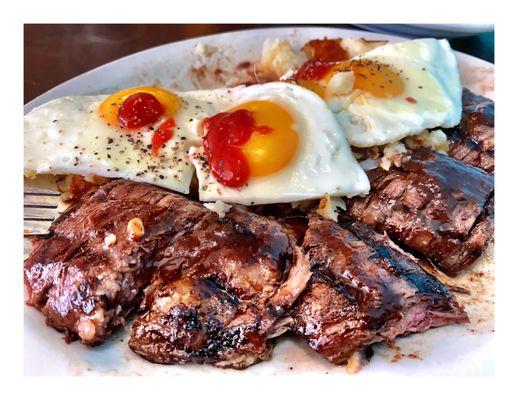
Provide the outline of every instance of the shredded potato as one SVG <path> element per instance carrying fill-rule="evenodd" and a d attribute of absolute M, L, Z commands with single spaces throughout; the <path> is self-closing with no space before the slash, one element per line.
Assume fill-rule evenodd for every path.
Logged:
<path fill-rule="evenodd" d="M 306 60 L 304 53 L 294 50 L 287 41 L 281 41 L 277 39 L 267 39 L 264 43 L 262 52 L 261 67 L 268 72 L 273 72 L 278 77 L 285 75 L 291 71 L 297 70 Z"/>

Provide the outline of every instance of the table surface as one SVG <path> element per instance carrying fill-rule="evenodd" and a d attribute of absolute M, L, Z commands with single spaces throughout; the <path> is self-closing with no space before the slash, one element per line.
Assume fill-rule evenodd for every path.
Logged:
<path fill-rule="evenodd" d="M 24 29 L 24 102 L 26 103 L 55 86 L 82 73 L 113 60 L 155 46 L 189 38 L 230 31 L 278 26 L 284 25 L 258 24 L 91 24 L 25 24 Z M 453 48 L 492 62 L 494 58 L 494 32 L 470 37 L 449 40 Z M 357 28 L 343 25 L 328 25 L 334 27 Z"/>

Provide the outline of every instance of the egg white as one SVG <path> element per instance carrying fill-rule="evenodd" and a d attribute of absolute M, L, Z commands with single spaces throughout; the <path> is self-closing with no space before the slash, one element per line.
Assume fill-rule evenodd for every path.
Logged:
<path fill-rule="evenodd" d="M 231 108 L 250 101 L 261 100 L 273 101 L 282 106 L 290 113 L 295 121 L 294 129 L 299 135 L 299 147 L 292 161 L 280 171 L 263 177 L 252 177 L 246 185 L 240 188 L 229 188 L 217 182 L 203 161 L 205 152 L 202 147 L 191 147 L 190 154 L 195 166 L 199 184 L 199 199 L 204 202 L 221 201 L 246 205 L 288 202 L 317 198 L 321 198 L 325 195 L 350 197 L 368 193 L 370 186 L 367 176 L 354 157 L 347 142 L 343 131 L 322 99 L 311 91 L 296 85 L 279 82 L 265 84 L 207 91 L 187 92 L 187 96 L 208 102 L 220 113 Z"/>
<path fill-rule="evenodd" d="M 173 137 L 159 152 L 159 157 L 151 155 L 151 142 L 153 131 L 147 128 L 133 131 L 123 130 L 110 125 L 98 114 L 98 107 L 107 96 L 80 96 L 59 98 L 36 108 L 24 117 L 24 143 L 25 159 L 24 168 L 26 177 L 36 174 L 61 174 L 94 175 L 113 178 L 123 178 L 139 182 L 150 183 L 183 193 L 188 193 L 194 170 L 193 166 L 189 159 L 188 152 L 190 147 L 200 145 L 201 141 L 197 129 L 200 121 L 215 112 L 209 104 L 180 95 L 183 105 L 174 117 L 176 125 Z M 160 123 L 155 124 L 155 130 Z"/>
<path fill-rule="evenodd" d="M 460 122 L 462 107 L 461 99 L 462 90 L 456 58 L 447 40 L 425 39 L 386 44 L 352 59 L 354 60 L 370 60 L 378 63 L 387 64 L 399 72 L 404 84 L 404 90 L 402 94 L 392 98 L 377 98 L 365 92 L 359 98 L 357 89 L 348 95 L 328 98 L 328 103 L 346 133 L 348 142 L 355 147 L 367 147 L 389 143 L 420 132 L 424 129 L 439 127 L 452 127 Z M 408 97 L 416 101 L 409 102 Z"/>

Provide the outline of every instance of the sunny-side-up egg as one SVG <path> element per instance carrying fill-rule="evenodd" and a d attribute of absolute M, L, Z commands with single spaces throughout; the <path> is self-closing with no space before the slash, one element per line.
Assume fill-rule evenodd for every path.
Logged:
<path fill-rule="evenodd" d="M 129 179 L 134 181 L 150 183 L 184 193 L 188 193 L 194 170 L 188 155 L 189 147 L 201 145 L 201 139 L 197 132 L 200 121 L 215 113 L 208 103 L 170 92 L 162 88 L 150 87 L 135 87 L 118 92 L 110 96 L 80 96 L 59 98 L 37 107 L 25 116 L 24 122 L 25 176 L 39 174 L 77 174 Z"/>
<path fill-rule="evenodd" d="M 461 99 L 462 91 L 459 72 L 455 56 L 447 40 L 425 39 L 418 39 L 384 45 L 346 61 L 330 62 L 324 60 L 314 59 L 308 61 L 291 77 L 299 84 L 314 91 L 325 99 L 346 133 L 348 142 L 355 147 L 367 147 L 389 143 L 420 132 L 424 129 L 439 127 L 452 127 L 459 123 L 461 116 Z"/>
<path fill-rule="evenodd" d="M 187 95 L 210 103 L 219 112 L 202 122 L 203 146 L 191 149 L 190 154 L 195 165 L 199 184 L 199 197 L 201 201 L 221 201 L 248 205 L 299 201 L 307 199 L 321 198 L 325 195 L 350 197 L 368 193 L 370 186 L 366 175 L 355 159 L 348 145 L 343 131 L 324 101 L 312 91 L 289 83 L 275 82 L 261 85 L 185 93 Z"/>

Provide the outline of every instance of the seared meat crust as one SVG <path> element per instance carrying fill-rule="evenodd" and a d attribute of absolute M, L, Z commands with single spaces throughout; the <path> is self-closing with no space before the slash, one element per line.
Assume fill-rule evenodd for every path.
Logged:
<path fill-rule="evenodd" d="M 391 239 L 415 255 L 427 258 L 435 266 L 450 275 L 455 275 L 467 268 L 480 256 L 493 237 L 493 197 L 494 183 L 493 176 L 481 170 L 459 162 L 450 157 L 424 149 L 418 149 L 412 154 L 410 159 L 399 168 L 394 167 L 389 172 L 379 168 L 368 172 L 372 191 L 365 197 L 346 200 L 348 208 L 343 218 L 347 218 L 365 223 L 381 233 L 386 232 Z"/>
<path fill-rule="evenodd" d="M 153 186 L 120 180 L 116 180 L 101 187 L 92 196 L 68 210 L 51 225 L 49 238 L 37 240 L 30 255 L 24 264 L 24 278 L 28 295 L 27 304 L 36 307 L 45 315 L 47 324 L 65 333 L 68 340 L 80 339 L 85 345 L 101 344 L 117 326 L 124 324 L 127 317 L 139 304 L 143 295 L 143 290 L 149 283 L 156 268 L 155 255 L 168 246 L 177 233 L 193 225 L 203 216 L 209 213 L 202 205 Z M 128 222 L 136 217 L 140 220 L 144 228 L 143 236 L 135 240 L 130 239 L 128 232 Z"/>
<path fill-rule="evenodd" d="M 181 234 L 164 253 L 160 268 L 146 294 L 138 319 L 134 325 L 129 345 L 137 353 L 150 361 L 167 364 L 188 362 L 207 363 L 222 367 L 244 368 L 270 356 L 272 344 L 269 338 L 282 332 L 277 325 L 282 324 L 282 317 L 305 287 L 310 274 L 308 265 L 295 244 L 295 237 L 279 223 L 269 218 L 259 216 L 238 208 L 232 208 L 222 220 L 212 213 L 201 220 L 191 229 Z"/>
<path fill-rule="evenodd" d="M 444 286 L 435 278 L 424 271 L 411 256 L 399 249 L 387 238 L 356 222 L 343 226 L 312 213 L 304 242 L 304 249 L 308 254 L 313 275 L 307 288 L 295 304 L 292 316 L 294 321 L 293 330 L 306 339 L 311 347 L 335 364 L 344 364 L 354 352 L 364 350 L 373 343 L 394 340 L 397 336 L 424 331 L 430 328 L 452 323 L 463 323 L 468 321 L 467 316 Z"/>
<path fill-rule="evenodd" d="M 451 142 L 449 153 L 450 156 L 465 163 L 482 169 L 492 174 L 494 170 L 494 102 L 490 99 L 477 95 L 464 88 L 463 95 L 463 112 L 461 121 L 459 125 L 451 129 L 445 130 Z"/>

